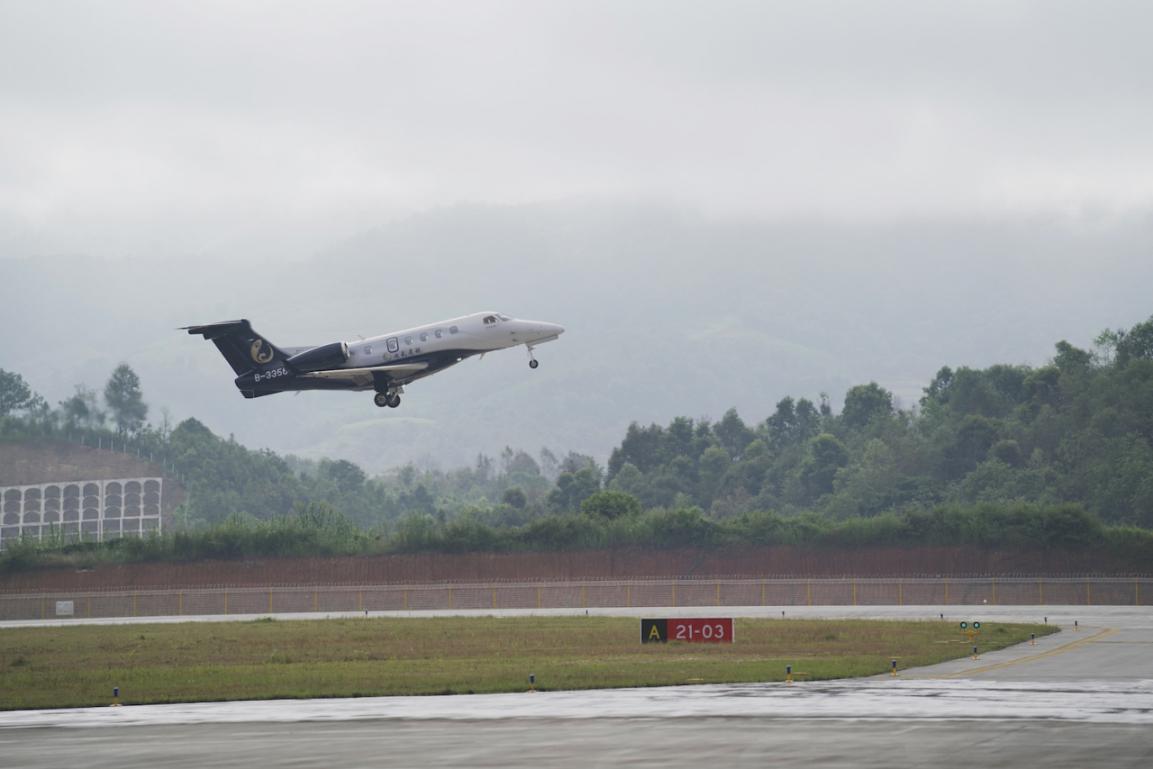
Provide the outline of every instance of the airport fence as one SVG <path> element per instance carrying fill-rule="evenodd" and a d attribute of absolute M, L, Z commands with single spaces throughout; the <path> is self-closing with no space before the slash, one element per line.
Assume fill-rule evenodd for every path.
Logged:
<path fill-rule="evenodd" d="M 929 578 L 883 579 L 677 579 L 406 585 L 223 587 L 206 588 L 39 592 L 0 595 L 0 620 L 49 619 L 60 617 L 110 618 L 123 617 L 222 615 L 262 615 L 271 613 L 582 608 L 889 605 L 1153 605 L 1153 578 Z"/>

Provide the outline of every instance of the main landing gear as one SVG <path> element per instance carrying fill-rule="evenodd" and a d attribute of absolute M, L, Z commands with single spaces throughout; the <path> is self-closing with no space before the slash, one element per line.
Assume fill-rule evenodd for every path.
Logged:
<path fill-rule="evenodd" d="M 376 406 L 381 407 L 397 408 L 400 404 L 401 400 L 399 392 L 394 390 L 390 390 L 385 392 L 377 392 L 374 397 L 374 402 Z"/>

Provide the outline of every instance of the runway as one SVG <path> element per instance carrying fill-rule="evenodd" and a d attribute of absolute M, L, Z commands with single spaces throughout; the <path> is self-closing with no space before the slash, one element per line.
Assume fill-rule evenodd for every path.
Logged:
<path fill-rule="evenodd" d="M 837 767 L 1018 765 L 1051 767 L 1148 766 L 1153 760 L 1153 611 L 1148 607 L 951 607 L 945 617 L 1058 622 L 1065 631 L 1011 649 L 891 676 L 840 682 L 675 687 L 607 691 L 200 704 L 0 713 L 0 752 L 6 767 L 283 766 L 685 766 L 761 766 L 779 764 Z M 943 610 L 932 607 L 817 607 L 802 609 L 744 609 L 725 612 L 737 616 L 804 616 L 937 618 Z"/>

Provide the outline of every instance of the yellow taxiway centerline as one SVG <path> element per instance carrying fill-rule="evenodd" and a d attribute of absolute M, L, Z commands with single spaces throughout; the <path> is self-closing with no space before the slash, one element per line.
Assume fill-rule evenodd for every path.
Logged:
<path fill-rule="evenodd" d="M 1118 632 L 1115 628 L 1104 628 L 1093 635 L 1075 640 L 1056 648 L 1028 656 L 944 675 L 930 676 L 924 676 L 925 679 L 943 679 L 960 678 L 1001 669 L 1053 656 L 1071 651 Z"/>

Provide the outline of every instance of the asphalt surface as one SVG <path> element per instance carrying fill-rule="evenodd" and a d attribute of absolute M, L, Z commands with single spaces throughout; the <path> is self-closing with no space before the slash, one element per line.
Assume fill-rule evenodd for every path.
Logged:
<path fill-rule="evenodd" d="M 1148 607 L 812 607 L 784 609 L 786 616 L 910 618 L 1050 621 L 1064 631 L 1008 650 L 873 679 L 814 683 L 676 687 L 589 692 L 200 704 L 0 713 L 0 765 L 7 767 L 363 766 L 580 767 L 613 766 L 661 767 L 805 765 L 819 767 L 987 766 L 1102 767 L 1153 766 L 1153 610 Z M 780 608 L 723 609 L 731 616 L 780 616 Z M 675 615 L 717 615 L 717 609 L 675 611 Z M 640 615 L 641 609 L 595 613 Z M 673 614 L 661 608 L 649 616 Z"/>

